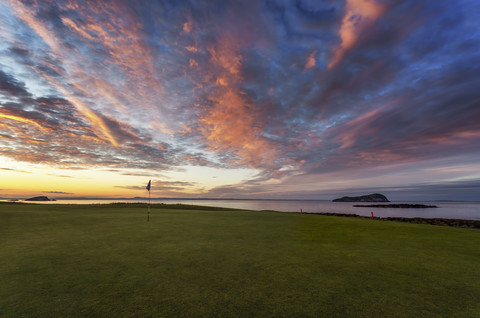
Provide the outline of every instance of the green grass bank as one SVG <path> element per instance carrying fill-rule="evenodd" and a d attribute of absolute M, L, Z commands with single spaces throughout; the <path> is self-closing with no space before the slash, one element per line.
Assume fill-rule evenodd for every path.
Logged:
<path fill-rule="evenodd" d="M 87 205 L 53 205 L 2 203 L 0 207 L 0 317 L 480 317 L 480 230 L 364 219 L 289 213 L 263 212 L 161 205 L 152 205 L 148 223 L 146 205 L 135 204 Z"/>

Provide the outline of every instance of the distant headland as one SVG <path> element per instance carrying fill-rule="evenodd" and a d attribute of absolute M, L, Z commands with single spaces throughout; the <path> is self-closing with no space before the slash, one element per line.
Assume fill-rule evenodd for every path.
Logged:
<path fill-rule="evenodd" d="M 391 202 L 383 195 L 378 193 L 374 193 L 374 194 L 352 197 L 346 196 L 332 200 L 334 202 Z"/>

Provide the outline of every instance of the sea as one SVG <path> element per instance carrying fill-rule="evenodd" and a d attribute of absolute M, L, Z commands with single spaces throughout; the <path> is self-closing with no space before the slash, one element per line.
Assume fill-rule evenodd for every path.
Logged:
<path fill-rule="evenodd" d="M 217 199 L 152 199 L 150 203 L 155 204 L 161 203 L 168 204 L 182 204 L 206 206 L 263 211 L 265 210 L 283 212 L 304 213 L 326 213 L 353 214 L 370 217 L 372 212 L 375 217 L 438 218 L 460 219 L 473 220 L 480 220 L 480 202 L 437 201 L 431 202 L 411 202 L 403 201 L 391 202 L 387 204 L 398 204 L 400 203 L 434 205 L 438 207 L 434 208 L 380 208 L 354 207 L 353 205 L 360 204 L 364 205 L 377 203 L 341 202 L 337 202 L 314 200 L 241 200 L 229 199 L 227 200 Z M 148 203 L 148 199 L 102 199 L 66 200 L 57 199 L 57 201 L 41 202 L 34 203 L 63 204 L 91 204 L 126 203 L 131 203 L 135 202 Z"/>

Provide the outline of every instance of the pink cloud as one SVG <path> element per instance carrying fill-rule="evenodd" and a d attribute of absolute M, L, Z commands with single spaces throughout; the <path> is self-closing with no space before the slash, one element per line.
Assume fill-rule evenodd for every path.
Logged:
<path fill-rule="evenodd" d="M 327 67 L 329 69 L 334 68 L 343 58 L 346 52 L 352 49 L 357 42 L 361 32 L 366 28 L 374 24 L 380 15 L 383 13 L 385 9 L 383 5 L 379 4 L 374 0 L 347 0 L 345 7 L 345 11 L 340 29 L 338 33 L 342 42 L 334 49 L 333 56 Z"/>

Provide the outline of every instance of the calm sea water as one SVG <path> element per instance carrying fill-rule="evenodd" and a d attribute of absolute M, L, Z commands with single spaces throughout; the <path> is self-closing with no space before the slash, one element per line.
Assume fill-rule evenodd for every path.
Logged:
<path fill-rule="evenodd" d="M 394 203 L 406 203 L 417 204 L 436 205 L 438 208 L 414 209 L 382 208 L 367 208 L 353 207 L 354 204 L 371 204 L 369 203 L 355 203 L 323 201 L 270 200 L 201 200 L 163 199 L 161 200 L 152 200 L 151 203 L 182 204 L 223 207 L 239 209 L 258 210 L 271 210 L 283 212 L 299 212 L 320 213 L 324 212 L 333 213 L 342 213 L 355 214 L 363 216 L 370 216 L 372 211 L 377 217 L 410 217 L 466 219 L 475 220 L 480 220 L 480 202 L 391 202 Z M 148 200 L 60 200 L 52 202 L 40 202 L 43 203 L 78 204 L 102 204 L 116 202 L 148 202 Z"/>

